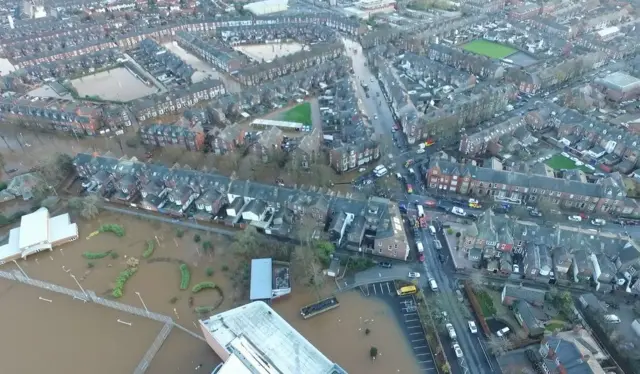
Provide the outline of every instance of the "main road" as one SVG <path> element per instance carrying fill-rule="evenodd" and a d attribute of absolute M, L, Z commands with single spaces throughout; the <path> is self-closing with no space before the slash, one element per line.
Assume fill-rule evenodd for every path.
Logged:
<path fill-rule="evenodd" d="M 385 99 L 377 78 L 366 65 L 366 57 L 363 53 L 362 47 L 355 41 L 344 38 L 344 42 L 348 56 L 351 57 L 355 78 L 356 92 L 363 109 L 372 123 L 373 127 L 389 151 L 389 155 L 397 159 L 398 168 L 402 168 L 402 161 L 407 157 L 407 153 L 394 146 L 392 140 L 392 129 L 395 123 L 392 111 Z M 424 270 L 435 278 L 439 286 L 450 321 L 454 326 L 458 335 L 458 341 L 465 355 L 464 359 L 459 362 L 463 372 L 470 373 L 492 373 L 493 371 L 479 342 L 479 336 L 469 333 L 467 321 L 459 310 L 460 306 L 454 295 L 454 285 L 455 279 L 452 274 L 448 274 L 440 263 L 436 261 L 435 249 L 432 239 L 422 232 L 421 240 L 431 254 L 426 256 L 427 260 L 424 264 Z M 455 368 L 455 353 L 443 343 L 448 352 L 447 356 Z M 366 83 L 369 88 L 367 94 L 360 83 Z M 432 292 L 426 288 L 424 292 Z M 426 285 L 425 279 L 422 283 Z"/>

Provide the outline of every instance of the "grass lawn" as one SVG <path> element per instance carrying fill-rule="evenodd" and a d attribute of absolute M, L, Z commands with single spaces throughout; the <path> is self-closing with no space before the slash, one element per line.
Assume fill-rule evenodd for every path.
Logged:
<path fill-rule="evenodd" d="M 583 165 L 577 166 L 574 161 L 560 154 L 556 154 L 545 162 L 548 166 L 556 170 L 565 169 L 574 169 L 578 168 L 586 173 L 593 173 L 593 171 Z"/>
<path fill-rule="evenodd" d="M 485 318 L 491 317 L 496 314 L 496 310 L 493 304 L 493 300 L 492 300 L 491 296 L 484 291 L 476 292 L 476 296 L 481 308 Z"/>
<path fill-rule="evenodd" d="M 545 326 L 545 330 L 548 331 L 552 332 L 559 329 L 561 332 L 565 325 L 565 323 L 561 321 L 552 321 Z"/>
<path fill-rule="evenodd" d="M 497 59 L 501 59 L 506 57 L 518 51 L 507 46 L 481 39 L 478 39 L 463 45 L 462 48 L 470 52 L 486 56 L 492 58 Z"/>
<path fill-rule="evenodd" d="M 311 110 L 311 103 L 305 102 L 294 107 L 285 112 L 282 117 L 282 121 L 286 121 L 300 123 L 307 125 L 312 125 Z"/>

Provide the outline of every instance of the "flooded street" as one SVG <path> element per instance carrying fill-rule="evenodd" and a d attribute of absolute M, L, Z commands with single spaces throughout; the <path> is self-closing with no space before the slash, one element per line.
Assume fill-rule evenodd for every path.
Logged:
<path fill-rule="evenodd" d="M 420 372 L 417 362 L 391 308 L 383 301 L 374 297 L 364 297 L 357 290 L 338 295 L 340 307 L 307 320 L 301 319 L 300 308 L 317 300 L 315 293 L 307 289 L 297 289 L 289 299 L 275 302 L 273 308 L 323 353 L 336 362 L 351 374 L 381 374 L 404 373 L 416 374 Z M 369 352 L 371 347 L 377 347 L 379 355 L 375 361 L 370 359 Z M 369 335 L 364 334 L 366 329 L 370 330 Z"/>

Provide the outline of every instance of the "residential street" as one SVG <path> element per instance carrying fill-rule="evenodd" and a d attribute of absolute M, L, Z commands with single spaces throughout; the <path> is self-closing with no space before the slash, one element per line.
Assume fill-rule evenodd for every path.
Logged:
<path fill-rule="evenodd" d="M 493 373 L 491 366 L 487 361 L 477 338 L 470 333 L 467 327 L 467 321 L 459 310 L 460 306 L 454 295 L 454 287 L 455 279 L 452 272 L 446 272 L 442 265 L 436 261 L 436 254 L 432 238 L 428 238 L 422 231 L 422 240 L 427 252 L 427 260 L 422 267 L 418 264 L 408 266 L 411 268 L 420 267 L 420 272 L 432 274 L 438 284 L 445 302 L 444 307 L 458 335 L 458 341 L 466 357 L 456 364 L 455 354 L 451 348 L 449 339 L 443 341 L 445 349 L 449 349 L 447 356 L 453 366 L 459 365 L 459 369 L 452 372 L 471 373 Z M 384 97 L 377 79 L 365 64 L 366 59 L 363 55 L 361 45 L 347 39 L 343 39 L 348 54 L 352 59 L 354 73 L 357 81 L 357 94 L 364 104 L 364 108 L 376 131 L 389 145 L 394 122 L 392 111 Z M 408 268 L 399 266 L 392 270 L 393 274 L 381 271 L 386 269 L 372 269 L 368 275 L 372 282 L 392 279 L 402 276 L 406 277 Z M 402 151 L 397 147 L 392 145 L 388 148 L 397 166 L 396 170 L 406 171 L 403 167 L 404 162 L 415 153 Z M 432 292 L 427 285 L 427 278 L 425 273 L 420 279 L 420 285 L 425 293 Z M 427 198 L 420 195 L 408 195 L 402 190 L 405 199 L 412 201 Z M 366 275 L 352 281 L 357 285 L 367 280 Z M 368 84 L 368 96 L 360 83 Z M 421 154 L 422 158 L 435 150 L 429 149 L 430 153 Z M 397 273 L 399 267 L 405 274 Z M 376 270 L 379 275 L 376 279 Z"/>

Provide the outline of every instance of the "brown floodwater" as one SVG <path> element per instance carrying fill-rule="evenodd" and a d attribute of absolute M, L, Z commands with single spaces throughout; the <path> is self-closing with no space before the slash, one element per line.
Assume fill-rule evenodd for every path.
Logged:
<path fill-rule="evenodd" d="M 161 323 L 89 303 L 83 303 L 68 296 L 46 291 L 0 278 L 0 327 L 2 334 L 2 348 L 0 352 L 1 372 L 16 374 L 48 373 L 55 374 L 84 373 L 100 374 L 131 373 L 136 367 L 162 327 Z M 118 319 L 131 323 L 131 327 L 120 323 Z M 52 301 L 40 301 L 39 297 Z"/>
<path fill-rule="evenodd" d="M 420 373 L 419 366 L 390 306 L 378 298 L 362 296 L 359 292 L 353 291 L 338 295 L 340 307 L 307 320 L 301 319 L 300 308 L 317 300 L 317 294 L 308 289 L 298 289 L 289 299 L 275 302 L 273 308 L 323 353 L 351 374 L 367 374 Z M 377 347 L 379 355 L 375 361 L 371 360 L 369 353 L 371 347 Z M 369 334 L 365 335 L 366 328 L 370 330 Z"/>
<path fill-rule="evenodd" d="M 195 325 L 199 317 L 192 306 L 221 304 L 216 313 L 229 309 L 236 304 L 234 286 L 229 279 L 230 271 L 222 271 L 225 264 L 234 270 L 233 256 L 225 250 L 229 245 L 226 239 L 201 233 L 202 241 L 210 240 L 214 246 L 214 254 L 203 254 L 193 239 L 196 232 L 186 231 L 182 238 L 176 237 L 176 228 L 169 225 L 148 222 L 116 214 L 102 213 L 98 219 L 88 222 L 78 221 L 80 238 L 51 252 L 43 252 L 18 262 L 29 276 L 73 289 L 79 289 L 70 274 L 74 274 L 84 289 L 94 290 L 98 295 L 108 295 L 119 272 L 127 267 L 126 261 L 131 257 L 140 259 L 139 270 L 127 283 L 120 302 L 138 307 L 143 307 L 137 291 L 150 311 L 170 316 L 184 327 L 200 334 Z M 23 329 L 32 340 L 37 330 L 56 340 L 52 352 L 74 350 L 75 356 L 61 355 L 55 360 L 39 360 L 52 374 L 88 372 L 100 374 L 99 370 L 78 370 L 99 360 L 102 368 L 109 373 L 127 373 L 133 370 L 161 328 L 159 323 L 96 305 L 80 305 L 69 297 L 55 294 L 55 301 L 51 304 L 38 300 L 36 295 L 44 291 L 13 282 L 1 281 L 21 307 L 8 307 L 3 295 L 0 308 L 4 316 L 17 315 L 16 323 L 11 323 L 8 329 L 10 337 Z M 298 313 L 301 307 L 317 300 L 317 294 L 308 288 L 294 287 L 294 292 L 289 298 L 275 302 L 274 309 L 325 354 L 352 374 L 419 373 L 418 364 L 391 308 L 382 300 L 372 297 L 365 297 L 356 291 L 338 295 L 341 307 L 308 320 L 303 320 Z M 150 374 L 209 373 L 220 360 L 206 344 L 175 327 L 147 370 Z M 204 291 L 194 296 L 193 305 L 189 304 L 190 290 L 179 291 L 180 275 L 178 261 L 184 261 L 191 269 L 191 286 L 202 281 L 214 281 L 223 293 Z M 35 351 L 26 348 L 34 344 L 17 344 L 5 361 L 20 367 L 20 362 L 28 357 L 48 357 L 46 345 L 39 342 Z M 122 239 L 106 232 L 86 239 L 103 223 L 117 223 L 125 226 L 126 234 Z M 55 331 L 47 330 L 44 310 L 64 305 L 73 311 L 56 311 Z M 64 322 L 58 321 L 60 315 L 69 315 L 68 323 L 87 320 L 97 322 L 75 334 Z M 117 252 L 119 256 L 89 261 L 82 257 L 83 252 L 101 252 L 110 250 Z M 148 239 L 156 241 L 156 248 L 151 258 L 165 260 L 151 263 L 141 258 Z M 136 323 L 128 330 L 112 324 L 118 318 Z M 374 362 L 368 357 L 371 346 L 378 348 L 379 356 Z M 104 368 L 105 357 L 110 357 L 106 362 L 116 361 L 121 366 Z M 29 321 L 37 317 L 44 327 L 34 327 Z M 19 374 L 41 372 L 35 369 L 27 371 L 6 371 Z M 212 277 L 205 275 L 208 266 L 215 270 Z M 329 283 L 323 293 L 327 295 L 334 289 Z M 6 264 L 1 270 L 14 269 L 14 264 Z M 127 338 L 128 331 L 136 331 L 135 338 Z M 69 329 L 69 333 L 57 332 L 59 327 Z M 204 365 L 199 371 L 194 370 L 198 364 Z M 95 347 L 106 342 L 107 348 Z M 88 338 L 92 344 L 79 342 Z M 13 319 L 4 317 L 5 324 Z M 368 327 L 370 335 L 363 333 Z"/>

